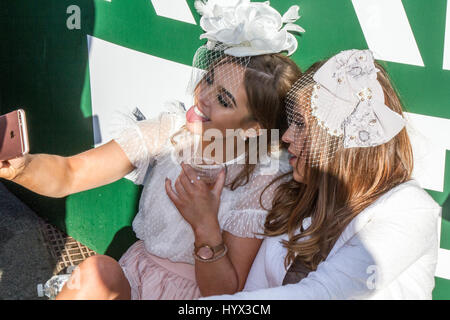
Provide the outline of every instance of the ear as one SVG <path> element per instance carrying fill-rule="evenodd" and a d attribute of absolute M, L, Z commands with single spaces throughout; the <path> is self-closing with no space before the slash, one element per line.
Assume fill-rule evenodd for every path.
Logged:
<path fill-rule="evenodd" d="M 242 133 L 245 138 L 254 138 L 261 135 L 262 133 L 262 128 L 260 124 L 256 121 L 254 120 L 252 120 L 246 128 L 243 128 L 243 132 Z"/>

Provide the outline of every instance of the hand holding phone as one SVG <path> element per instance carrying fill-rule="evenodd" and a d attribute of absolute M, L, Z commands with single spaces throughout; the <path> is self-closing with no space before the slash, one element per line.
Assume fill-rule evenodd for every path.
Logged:
<path fill-rule="evenodd" d="M 0 162 L 0 178 L 3 178 L 8 180 L 12 180 L 18 176 L 23 170 L 25 167 L 26 159 L 26 155 L 21 157 L 13 159 L 8 160 L 4 160 Z"/>

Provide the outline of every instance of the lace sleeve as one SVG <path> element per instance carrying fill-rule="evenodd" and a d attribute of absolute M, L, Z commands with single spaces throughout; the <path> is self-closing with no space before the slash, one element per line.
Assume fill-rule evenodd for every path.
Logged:
<path fill-rule="evenodd" d="M 179 123 L 177 115 L 170 113 L 164 112 L 156 118 L 147 120 L 137 121 L 129 117 L 123 120 L 119 130 L 117 128 L 113 134 L 113 138 L 119 145 L 135 168 L 125 177 L 131 180 L 136 184 L 142 184 L 144 180 L 148 167 L 153 164 L 156 157 L 164 150 L 169 147 L 171 135 L 175 132 Z"/>
<path fill-rule="evenodd" d="M 281 182 L 281 180 L 274 183 L 267 187 L 277 175 L 265 175 L 261 174 L 252 178 L 247 184 L 231 192 L 240 198 L 230 210 L 224 214 L 222 218 L 223 222 L 222 229 L 238 237 L 263 239 L 264 225 L 267 214 L 271 207 L 275 190 Z M 262 193 L 261 202 L 260 204 L 260 197 Z"/>
<path fill-rule="evenodd" d="M 226 231 L 238 237 L 249 238 L 254 238 L 263 239 L 263 236 L 261 234 L 264 230 L 264 222 L 268 211 L 263 210 L 253 209 L 249 209 L 247 210 L 234 210 L 230 211 L 228 216 L 223 226 L 223 231 Z"/>

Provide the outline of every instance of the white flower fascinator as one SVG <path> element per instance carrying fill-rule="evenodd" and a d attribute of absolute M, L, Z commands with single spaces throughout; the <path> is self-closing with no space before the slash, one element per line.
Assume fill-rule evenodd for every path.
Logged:
<path fill-rule="evenodd" d="M 294 23 L 299 17 L 299 7 L 294 5 L 282 16 L 267 2 L 250 2 L 250 0 L 196 0 L 194 4 L 201 16 L 200 24 L 205 33 L 200 36 L 201 39 L 207 39 L 207 43 L 199 48 L 194 55 L 191 79 L 187 89 L 188 93 L 193 96 L 194 111 L 188 110 L 189 119 L 198 120 L 207 120 L 202 114 L 198 101 L 216 102 L 218 96 L 221 104 L 230 104 L 224 102 L 228 94 L 224 96 L 219 91 L 225 89 L 232 96 L 243 81 L 244 70 L 248 69 L 251 59 L 256 56 L 286 51 L 288 55 L 292 54 L 298 46 L 296 38 L 289 32 L 293 31 L 304 32 L 302 28 Z"/>
<path fill-rule="evenodd" d="M 385 98 L 382 87 L 377 79 L 378 70 L 375 66 L 372 52 L 368 50 L 349 50 L 341 52 L 328 60 L 318 69 L 301 77 L 294 85 L 288 94 L 287 103 L 288 120 L 290 124 L 297 124 L 301 122 L 302 126 L 296 125 L 296 138 L 304 140 L 304 147 L 299 150 L 311 165 L 317 165 L 321 162 L 332 157 L 339 148 L 368 147 L 378 146 L 387 142 L 400 132 L 405 125 L 405 121 L 401 115 L 391 110 L 385 103 Z M 304 129 L 309 126 L 308 134 Z"/>
<path fill-rule="evenodd" d="M 292 6 L 282 17 L 279 12 L 270 6 L 269 1 L 263 2 L 250 2 L 250 0 L 195 0 L 195 7 L 202 16 L 200 21 L 200 25 L 205 32 L 200 38 L 208 40 L 207 47 L 210 49 L 214 47 L 219 43 L 226 47 L 225 54 L 237 57 L 258 55 L 274 53 L 286 51 L 289 56 L 296 50 L 298 45 L 296 39 L 290 32 L 305 32 L 305 30 L 293 23 L 300 18 L 298 12 L 300 7 L 296 5 Z"/>

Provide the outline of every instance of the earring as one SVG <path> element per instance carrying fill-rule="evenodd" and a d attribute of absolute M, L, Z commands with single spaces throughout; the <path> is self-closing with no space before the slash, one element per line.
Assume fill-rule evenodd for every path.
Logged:
<path fill-rule="evenodd" d="M 258 136 L 258 132 L 253 128 L 251 128 L 245 131 L 247 132 L 245 133 L 247 138 L 254 138 Z"/>
<path fill-rule="evenodd" d="M 238 133 L 241 139 L 245 141 L 249 138 L 248 137 L 246 134 L 245 130 L 244 130 L 240 128 L 238 131 Z"/>

